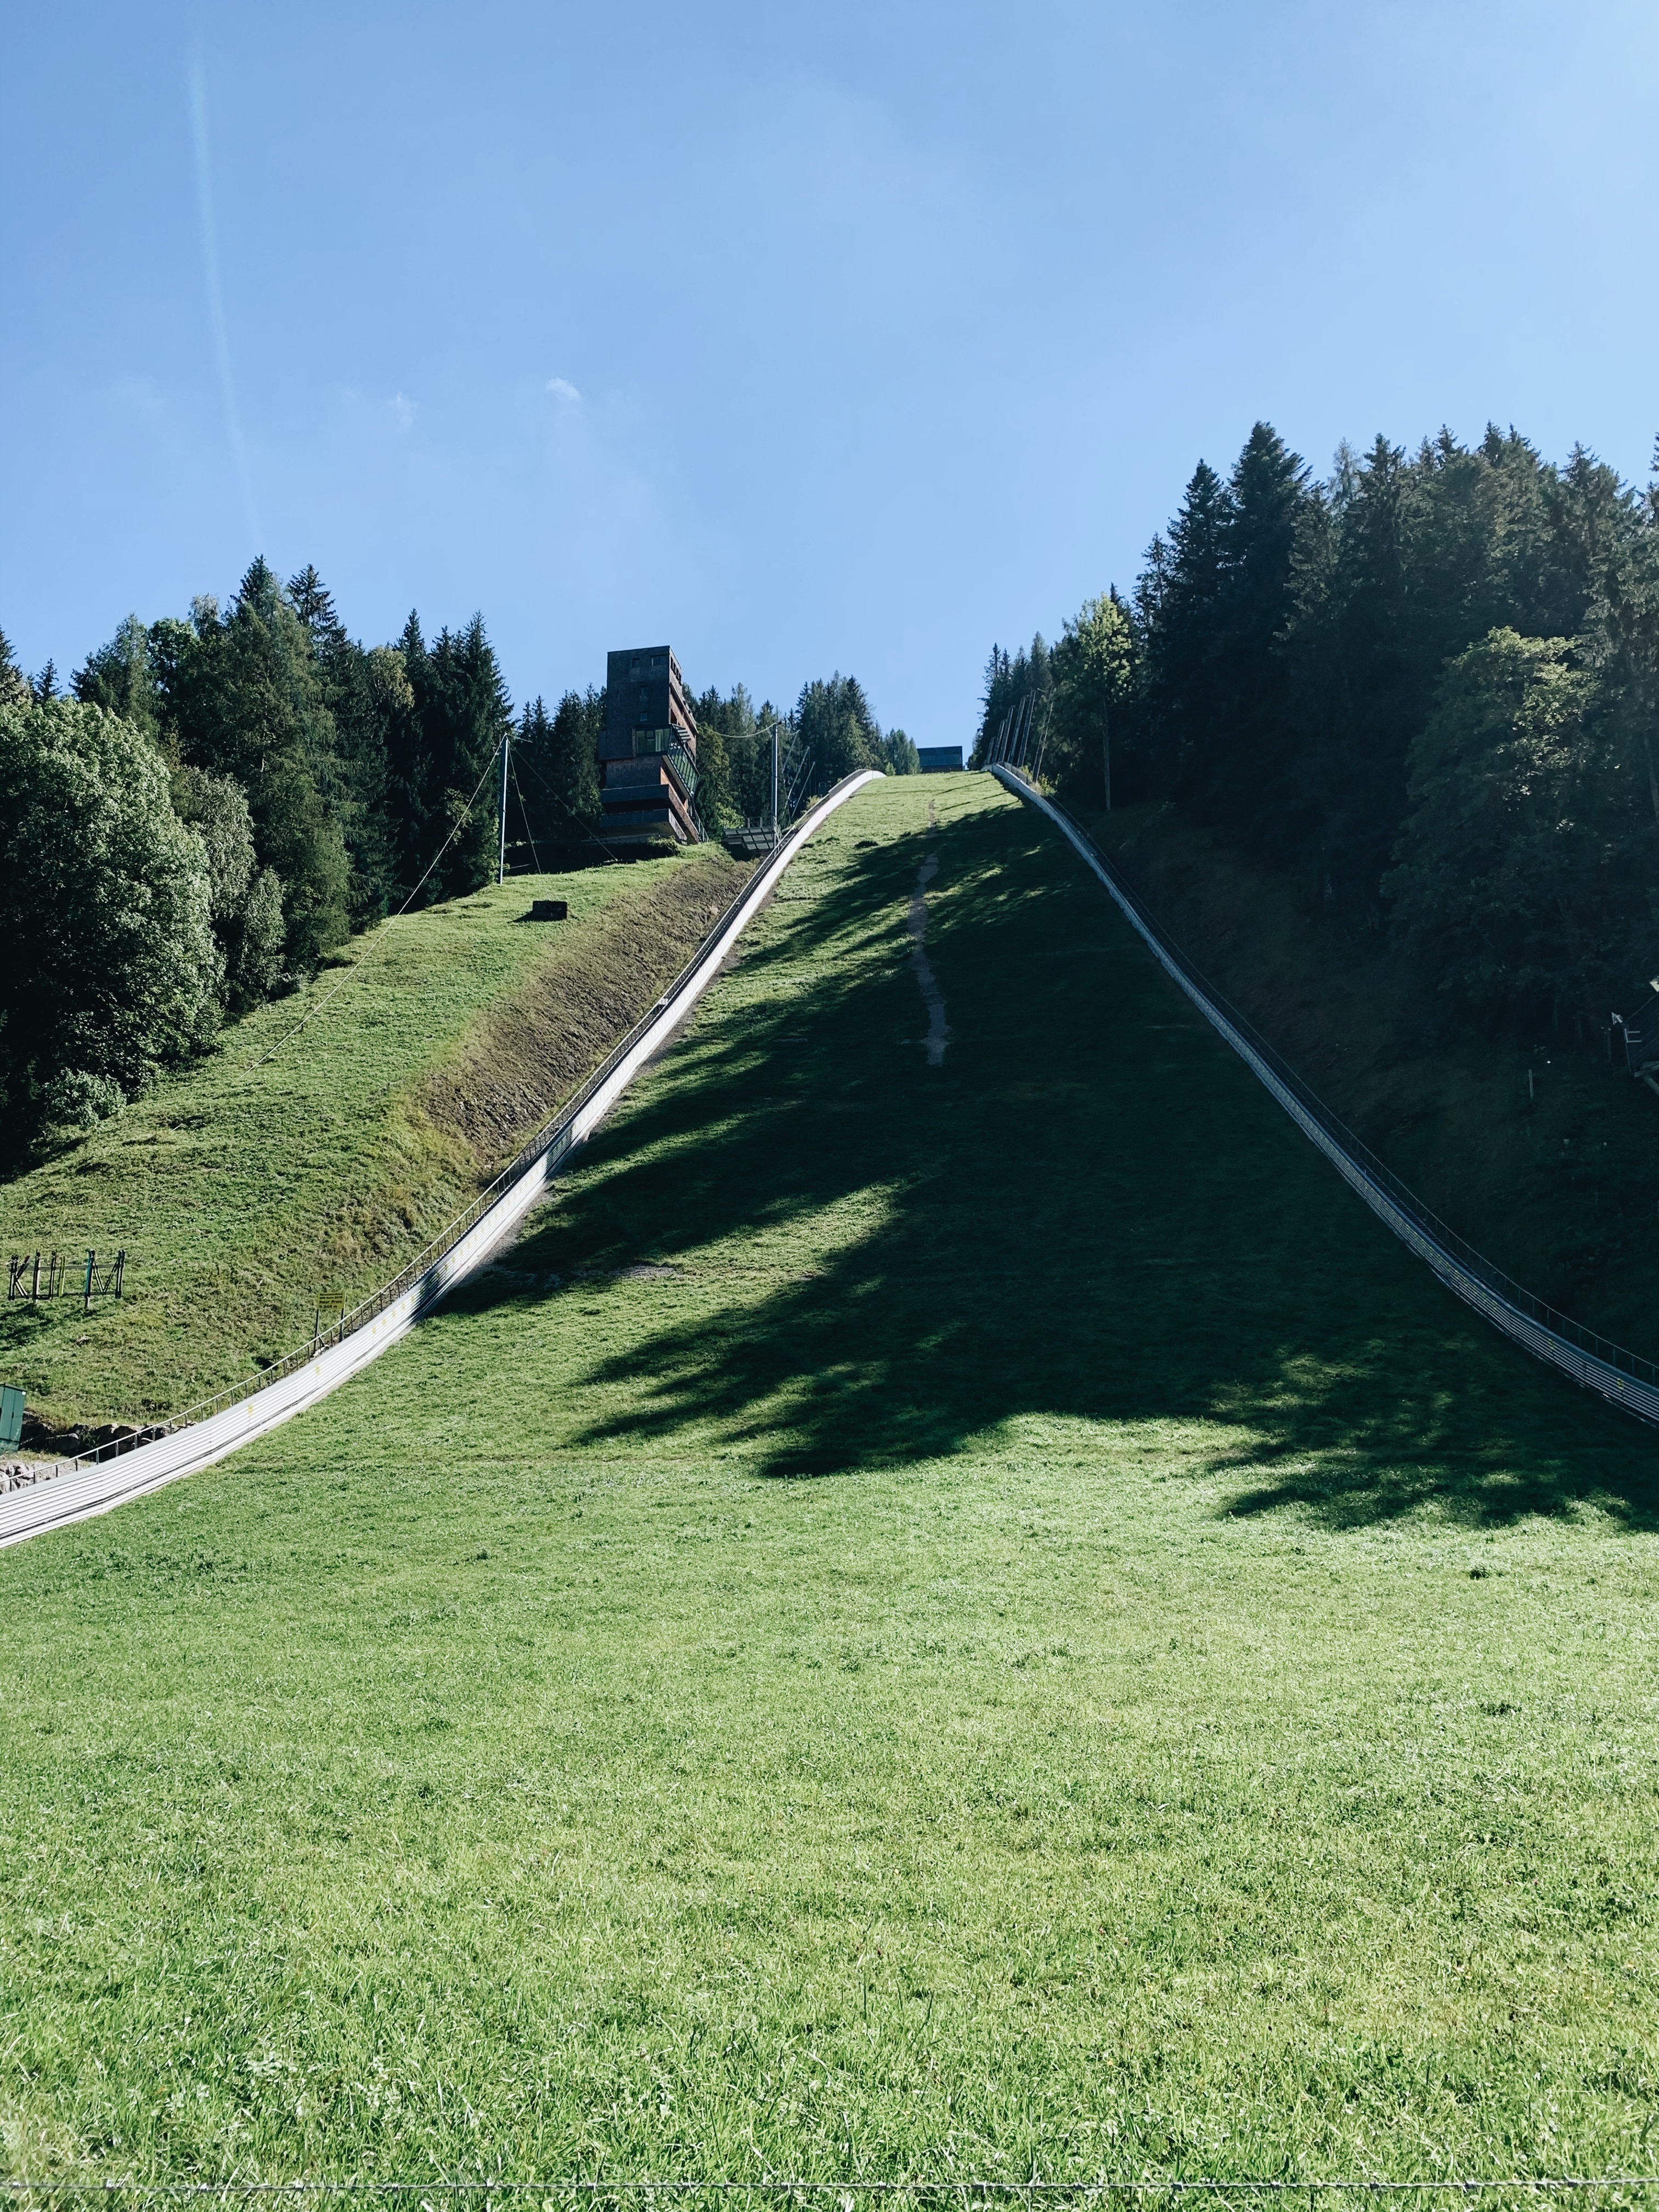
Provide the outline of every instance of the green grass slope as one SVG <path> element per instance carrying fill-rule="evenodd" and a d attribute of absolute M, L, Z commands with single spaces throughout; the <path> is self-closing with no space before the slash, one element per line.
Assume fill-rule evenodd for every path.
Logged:
<path fill-rule="evenodd" d="M 0 1252 L 68 1252 L 70 1285 L 88 1249 L 128 1252 L 125 1298 L 85 1307 L 76 1297 L 0 1307 L 0 1379 L 23 1386 L 31 1410 L 57 1423 L 154 1420 L 251 1374 L 311 1334 L 319 1296 L 359 1297 L 393 1275 L 495 1172 L 675 973 L 742 880 L 742 871 L 715 848 L 687 858 L 512 882 L 392 922 L 355 945 L 350 966 L 325 969 L 306 993 L 261 1008 L 222 1036 L 215 1052 L 41 1167 L 0 1185 Z M 526 922 L 532 896 L 565 897 L 570 920 L 556 926 Z"/>
<path fill-rule="evenodd" d="M 10 1908 L 0 1919 L 0 2142 L 14 2173 L 800 2177 L 1590 2173 L 1653 2169 L 1656 2100 L 1656 1499 L 1653 1440 L 1532 1366 L 1471 1320 L 1376 1225 L 1158 973 L 1061 841 L 983 777 L 894 781 L 853 802 L 807 853 L 681 1043 L 635 1089 L 507 1262 L 323 1407 L 204 1476 L 1 1556 L 0 1835 Z M 927 943 L 951 1036 L 930 1067 L 908 919 L 921 866 L 933 855 Z"/>

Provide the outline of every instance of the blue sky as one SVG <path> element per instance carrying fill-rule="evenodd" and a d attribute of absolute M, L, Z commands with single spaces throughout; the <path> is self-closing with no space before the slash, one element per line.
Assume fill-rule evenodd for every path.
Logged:
<path fill-rule="evenodd" d="M 930 744 L 969 735 L 988 647 L 1046 632 L 1110 580 L 1127 586 L 1200 454 L 1224 468 L 1261 415 L 1323 470 L 1337 441 L 1513 422 L 1557 458 L 1577 438 L 1644 480 L 1658 428 L 1659 13 L 1640 5 L 1100 4 L 513 4 L 241 7 L 0 0 L 7 118 L 0 148 L 0 622 L 27 666 L 72 666 L 127 613 L 184 612 L 195 592 L 228 594 L 258 549 L 285 574 L 314 560 L 354 633 L 378 642 L 417 606 L 429 630 L 483 611 L 516 698 L 602 679 L 607 647 L 671 639 L 690 678 L 790 700 L 807 676 L 855 671 L 883 720 Z"/>

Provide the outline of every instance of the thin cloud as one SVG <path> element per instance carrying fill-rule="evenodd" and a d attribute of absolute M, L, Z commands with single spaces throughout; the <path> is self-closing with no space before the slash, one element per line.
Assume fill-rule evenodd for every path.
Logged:
<path fill-rule="evenodd" d="M 387 404 L 398 433 L 406 433 L 412 426 L 416 412 L 416 404 L 400 391 L 394 394 Z"/>
<path fill-rule="evenodd" d="M 547 392 L 561 400 L 569 403 L 580 403 L 581 395 L 578 388 L 570 381 L 562 377 L 556 377 L 548 380 L 546 386 Z"/>

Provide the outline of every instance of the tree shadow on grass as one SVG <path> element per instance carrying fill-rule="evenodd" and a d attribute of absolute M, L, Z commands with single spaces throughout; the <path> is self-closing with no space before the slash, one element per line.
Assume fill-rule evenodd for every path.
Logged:
<path fill-rule="evenodd" d="M 1484 1526 L 1597 1504 L 1633 1529 L 1659 1525 L 1654 1443 L 1638 1426 L 1547 1374 L 1472 1318 L 1367 1212 L 1158 971 L 1065 844 L 1024 810 L 994 808 L 940 828 L 927 942 L 952 1035 L 944 1066 L 929 1067 L 904 916 L 925 841 L 919 834 L 875 847 L 820 858 L 821 896 L 775 909 L 770 937 L 747 954 L 743 990 L 717 1000 L 590 1152 L 518 1264 L 568 1272 L 675 1256 L 709 1305 L 592 1359 L 587 1381 L 626 1390 L 626 1410 L 593 1422 L 573 1442 L 670 1447 L 697 1438 L 752 1451 L 770 1476 L 834 1475 L 943 1457 L 1027 1414 L 1096 1423 L 1207 1422 L 1225 1434 L 1220 1451 L 1180 1465 L 1238 1478 L 1226 1510 L 1255 1514 L 1291 1504 L 1338 1528 L 1388 1522 L 1429 1505 Z"/>

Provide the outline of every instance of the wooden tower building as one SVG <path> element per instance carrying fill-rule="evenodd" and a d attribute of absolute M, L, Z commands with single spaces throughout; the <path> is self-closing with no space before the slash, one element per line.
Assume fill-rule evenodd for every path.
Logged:
<path fill-rule="evenodd" d="M 696 726 L 678 664 L 671 648 L 665 647 L 611 652 L 608 654 L 605 725 L 599 748 L 604 836 L 611 843 L 696 842 L 701 833 L 692 808 L 696 785 Z"/>

